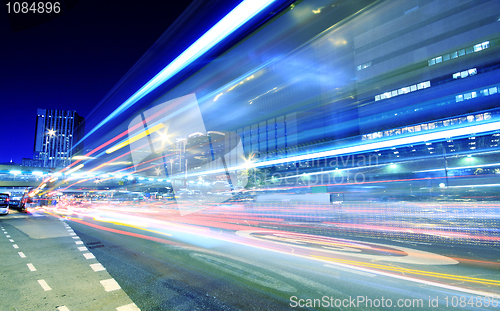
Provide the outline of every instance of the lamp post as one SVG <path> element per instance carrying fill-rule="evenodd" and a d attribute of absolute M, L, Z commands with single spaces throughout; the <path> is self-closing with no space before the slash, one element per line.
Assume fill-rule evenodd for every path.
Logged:
<path fill-rule="evenodd" d="M 449 187 L 448 180 L 448 176 L 447 163 L 446 150 L 446 146 L 443 146 L 443 154 L 444 160 L 445 178 L 445 196 L 448 195 L 448 185 Z"/>
<path fill-rule="evenodd" d="M 47 167 L 47 163 L 49 156 L 50 152 L 49 151 L 49 142 L 50 144 L 49 138 L 55 136 L 55 132 L 53 129 L 49 129 L 46 136 L 45 154 L 46 152 L 44 159 L 44 167 Z"/>

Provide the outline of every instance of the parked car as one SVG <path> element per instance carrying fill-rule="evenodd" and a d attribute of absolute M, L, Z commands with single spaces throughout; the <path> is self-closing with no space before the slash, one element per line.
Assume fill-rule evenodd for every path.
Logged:
<path fill-rule="evenodd" d="M 1 214 L 5 215 L 9 213 L 9 194 L 0 193 L 0 214 Z"/>
<path fill-rule="evenodd" d="M 21 198 L 19 197 L 11 197 L 9 201 L 9 209 L 15 209 L 19 211 L 21 210 Z"/>

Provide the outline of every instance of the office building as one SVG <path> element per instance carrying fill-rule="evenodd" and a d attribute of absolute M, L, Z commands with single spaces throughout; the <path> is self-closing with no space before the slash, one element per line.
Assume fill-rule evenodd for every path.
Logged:
<path fill-rule="evenodd" d="M 37 115 L 36 128 L 33 159 L 41 161 L 43 167 L 63 167 L 70 164 L 72 156 L 79 151 L 72 146 L 78 141 L 80 135 L 77 134 L 83 131 L 83 126 L 84 118 L 78 115 L 76 111 L 66 110 L 42 109 L 37 109 Z"/>

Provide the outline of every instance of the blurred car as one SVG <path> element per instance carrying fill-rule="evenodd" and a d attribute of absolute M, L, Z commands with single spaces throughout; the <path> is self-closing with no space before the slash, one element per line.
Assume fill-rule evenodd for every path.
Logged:
<path fill-rule="evenodd" d="M 9 212 L 9 194 L 5 194 L 3 193 L 1 194 L 0 195 L 0 214 L 7 215 Z"/>
<path fill-rule="evenodd" d="M 27 212 L 27 208 L 29 207 L 33 207 L 34 203 L 32 198 L 24 194 L 20 201 L 19 206 L 19 211 L 22 212 Z"/>
<path fill-rule="evenodd" d="M 21 198 L 17 197 L 11 197 L 9 201 L 9 208 L 11 209 L 15 209 L 19 211 L 21 210 Z"/>

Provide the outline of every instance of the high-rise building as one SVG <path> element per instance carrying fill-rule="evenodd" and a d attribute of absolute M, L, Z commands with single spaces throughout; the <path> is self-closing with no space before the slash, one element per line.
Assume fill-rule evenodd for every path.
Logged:
<path fill-rule="evenodd" d="M 81 136 L 77 133 L 83 133 L 83 126 L 84 118 L 78 115 L 75 111 L 47 109 L 37 109 L 37 116 L 33 158 L 39 160 L 43 167 L 62 167 L 70 164 L 72 156 L 78 152 L 73 146 Z"/>

